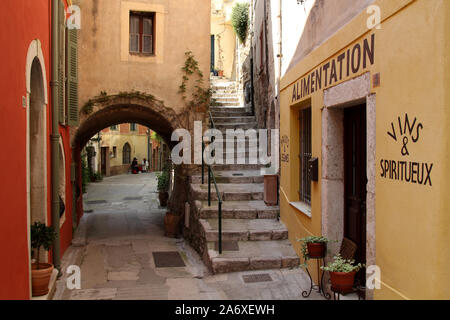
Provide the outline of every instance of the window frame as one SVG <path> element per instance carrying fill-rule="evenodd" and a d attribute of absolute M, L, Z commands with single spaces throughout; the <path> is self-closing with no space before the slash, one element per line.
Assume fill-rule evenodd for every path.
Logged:
<path fill-rule="evenodd" d="M 155 39 L 156 29 L 156 12 L 150 12 L 130 11 L 129 16 L 129 21 L 130 26 L 129 33 L 129 54 L 133 55 L 150 56 L 155 56 L 155 51 L 156 53 L 155 47 L 156 43 Z M 144 19 L 150 19 L 152 24 L 151 29 L 153 34 L 144 34 Z M 132 31 L 131 25 L 133 18 L 137 17 L 139 20 L 139 32 L 138 34 L 130 32 Z M 131 51 L 131 35 L 138 35 L 138 51 Z M 151 36 L 151 52 L 144 52 L 144 37 L 149 37 L 147 36 Z"/>
<path fill-rule="evenodd" d="M 312 107 L 308 107 L 303 109 L 299 113 L 299 122 L 300 126 L 299 131 L 299 144 L 300 142 L 299 155 L 299 200 L 302 202 L 310 206 L 311 204 L 311 185 L 312 185 L 310 172 L 309 171 L 309 161 L 312 157 Z"/>
<path fill-rule="evenodd" d="M 122 164 L 125 165 L 131 164 L 131 145 L 127 142 L 126 142 L 123 147 L 122 150 Z M 129 154 L 127 160 L 130 162 L 125 162 L 126 158 L 125 159 L 126 154 Z M 128 145 L 127 152 L 127 153 L 125 151 L 125 150 Z"/>

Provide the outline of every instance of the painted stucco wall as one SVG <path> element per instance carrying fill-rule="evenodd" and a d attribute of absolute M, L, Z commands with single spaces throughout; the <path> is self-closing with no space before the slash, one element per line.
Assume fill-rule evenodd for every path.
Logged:
<path fill-rule="evenodd" d="M 0 51 L 0 92 L 2 97 L 1 106 L 3 115 L 0 119 L 0 135 L 2 139 L 2 151 L 0 155 L 0 175 L 2 182 L 2 191 L 0 195 L 2 206 L 0 213 L 0 247 L 4 258 L 0 266 L 0 299 L 30 299 L 29 251 L 27 213 L 27 143 L 27 108 L 23 106 L 22 99 L 27 97 L 26 73 L 27 53 L 31 43 L 38 38 L 41 45 L 46 70 L 47 88 L 50 89 L 50 41 L 49 37 L 50 13 L 49 1 L 6 0 L 1 3 L 0 18 L 2 25 L 0 32 L 0 40 L 3 45 Z M 47 104 L 46 122 L 50 124 L 50 116 L 51 104 Z M 50 193 L 48 193 L 47 208 L 50 208 Z M 47 161 L 47 172 L 50 172 L 50 161 Z M 47 132 L 49 137 L 50 128 L 47 124 Z M 46 185 L 50 186 L 49 174 Z M 50 210 L 46 214 L 50 221 Z M 50 151 L 47 147 L 48 158 L 50 157 Z M 47 146 L 51 143 L 47 138 Z"/>
<path fill-rule="evenodd" d="M 101 91 L 113 94 L 124 92 L 139 91 L 154 95 L 158 99 L 164 101 L 165 106 L 174 110 L 179 114 L 186 105 L 178 91 L 182 81 L 182 68 L 186 60 L 185 51 L 192 51 L 195 58 L 199 63 L 199 67 L 205 76 L 205 84 L 207 88 L 210 63 L 210 0 L 181 0 L 177 1 L 157 0 L 133 1 L 113 1 L 107 0 L 81 1 L 73 1 L 81 6 L 82 27 L 79 33 L 79 88 L 80 108 L 90 99 L 99 95 Z M 129 45 L 129 10 L 156 12 L 156 55 L 148 57 L 130 55 L 128 51 Z"/>
<path fill-rule="evenodd" d="M 300 245 L 294 239 L 312 234 L 321 235 L 323 226 L 322 213 L 323 158 L 325 152 L 333 152 L 322 147 L 324 131 L 323 122 L 324 90 L 369 73 L 371 82 L 369 95 L 376 100 L 375 133 L 375 166 L 366 169 L 375 176 L 375 233 L 367 239 L 375 242 L 375 264 L 381 268 L 381 289 L 374 291 L 374 299 L 450 299 L 448 265 L 450 261 L 450 253 L 446 246 L 449 241 L 449 197 L 450 153 L 448 138 L 449 134 L 449 75 L 444 71 L 449 70 L 449 29 L 450 3 L 444 0 L 428 1 L 424 0 L 374 1 L 381 9 L 382 24 L 380 29 L 368 30 L 367 25 L 368 14 L 364 10 L 316 49 L 299 60 L 281 80 L 281 150 L 282 156 L 280 197 L 281 217 L 288 227 L 290 239 L 300 255 Z M 348 76 L 344 74 L 335 81 L 325 84 L 323 78 L 321 88 L 316 85 L 313 91 L 297 99 L 296 84 L 315 70 L 334 60 L 365 39 L 369 39 L 375 35 L 375 55 L 373 63 Z M 311 218 L 305 210 L 296 209 L 289 203 L 298 201 L 299 178 L 299 135 L 298 110 L 312 105 L 312 155 L 319 158 L 319 181 L 312 183 Z M 382 176 L 381 160 L 397 160 L 433 164 L 430 180 L 426 185 L 386 178 Z M 414 144 L 411 139 L 417 135 L 399 135 L 398 116 L 402 124 L 406 113 L 411 123 L 417 118 L 415 130 L 420 130 L 420 139 Z M 403 137 L 409 138 L 409 155 L 402 155 Z M 397 131 L 397 141 L 388 135 L 393 125 Z M 374 86 L 373 77 L 377 73 L 380 77 L 380 86 Z M 288 137 L 288 143 L 283 143 L 283 137 Z M 417 129 L 420 122 L 424 129 Z"/>
<path fill-rule="evenodd" d="M 221 0 L 212 1 L 211 14 L 211 35 L 215 35 L 215 68 L 224 71 L 224 76 L 230 79 L 233 75 L 235 64 L 236 36 L 231 23 L 231 14 L 233 6 L 237 1 L 232 0 L 227 1 Z"/>

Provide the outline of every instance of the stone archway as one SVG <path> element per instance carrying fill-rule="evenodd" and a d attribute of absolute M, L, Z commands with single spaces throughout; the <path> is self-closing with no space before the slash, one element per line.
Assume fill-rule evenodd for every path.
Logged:
<path fill-rule="evenodd" d="M 109 96 L 101 96 L 88 101 L 81 109 L 80 114 L 80 124 L 78 128 L 72 132 L 72 138 L 73 156 L 74 160 L 77 164 L 77 189 L 81 191 L 81 151 L 90 138 L 105 128 L 123 123 L 136 123 L 147 127 L 157 132 L 171 149 L 175 145 L 171 141 L 171 136 L 173 131 L 178 128 L 189 128 L 188 124 L 193 114 L 187 112 L 178 115 L 171 109 L 164 106 L 163 102 L 156 99 L 150 95 L 133 92 L 131 93 L 121 93 L 117 95 Z M 168 210 L 182 215 L 184 212 L 184 204 L 187 200 L 189 186 L 188 171 L 185 165 L 175 166 L 175 176 L 173 190 L 169 200 Z M 77 197 L 77 212 L 82 212 L 82 194 L 78 190 Z M 178 201 L 171 201 L 175 199 Z"/>

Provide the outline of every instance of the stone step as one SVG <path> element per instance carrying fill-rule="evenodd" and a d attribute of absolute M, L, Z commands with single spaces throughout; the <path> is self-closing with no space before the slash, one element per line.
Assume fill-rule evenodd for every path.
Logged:
<path fill-rule="evenodd" d="M 299 266 L 300 260 L 289 240 L 272 240 L 270 241 L 238 241 L 237 244 L 240 250 L 236 251 L 224 251 L 220 255 L 216 249 L 216 242 L 208 242 L 207 262 L 215 274 L 220 273 L 237 272 L 253 270 L 292 268 Z"/>
<path fill-rule="evenodd" d="M 260 170 L 247 170 L 245 171 L 216 171 L 214 172 L 217 183 L 262 183 L 264 182 L 264 176 L 262 176 Z M 201 182 L 201 174 L 199 175 L 191 176 L 191 183 L 200 184 Z M 205 168 L 205 184 L 207 181 L 207 171 Z"/>
<path fill-rule="evenodd" d="M 234 115 L 234 113 L 247 112 L 245 108 L 241 106 L 232 107 L 230 106 L 225 107 L 221 106 L 211 106 L 210 109 L 211 112 L 228 112 L 229 117 Z"/>
<path fill-rule="evenodd" d="M 222 241 L 258 241 L 281 240 L 286 240 L 288 235 L 288 229 L 280 222 L 273 219 L 222 219 Z M 218 218 L 210 218 L 208 219 L 200 219 L 199 221 L 204 233 L 206 241 L 218 241 L 219 237 L 218 228 Z"/>
<path fill-rule="evenodd" d="M 212 96 L 212 99 L 216 102 L 220 102 L 218 103 L 225 102 L 236 102 L 236 104 L 239 104 L 240 100 L 238 96 L 236 95 L 230 95 L 228 96 Z"/>
<path fill-rule="evenodd" d="M 263 200 L 264 186 L 263 184 L 233 184 L 229 183 L 225 184 L 221 183 L 217 183 L 217 186 L 223 201 L 236 200 L 234 201 L 247 200 Z M 208 200 L 208 184 L 206 183 L 204 184 L 191 184 L 191 188 L 194 198 L 198 200 Z M 218 198 L 214 184 L 211 184 L 211 200 L 218 200 Z"/>
<path fill-rule="evenodd" d="M 259 164 L 216 164 L 212 165 L 214 172 L 219 171 L 232 171 L 251 170 L 259 170 L 265 167 L 265 165 Z"/>
<path fill-rule="evenodd" d="M 214 117 L 213 115 L 213 119 L 216 124 L 229 123 L 249 123 L 256 122 L 256 120 L 255 116 L 239 116 L 219 117 Z"/>
<path fill-rule="evenodd" d="M 225 219 L 277 219 L 279 212 L 279 206 L 267 206 L 263 200 L 251 200 L 249 201 L 224 201 L 222 204 L 222 217 Z M 212 201 L 210 206 L 208 206 L 208 201 L 199 201 L 195 201 L 196 208 L 200 218 L 203 219 L 218 218 L 218 201 Z"/>
<path fill-rule="evenodd" d="M 240 101 L 226 101 L 220 102 L 216 100 L 217 101 L 212 102 L 211 105 L 213 107 L 231 107 L 235 108 L 242 107 L 242 105 L 238 102 Z"/>
<path fill-rule="evenodd" d="M 234 111 L 230 112 L 226 111 L 211 111 L 211 114 L 213 118 L 218 117 L 224 117 L 232 115 L 230 116 L 234 117 L 240 117 L 253 116 L 252 112 L 250 111 Z"/>
<path fill-rule="evenodd" d="M 252 129 L 257 129 L 257 123 L 255 122 L 242 122 L 238 123 L 215 123 L 215 128 L 219 130 L 224 131 L 228 129 L 241 129 L 245 130 Z"/>

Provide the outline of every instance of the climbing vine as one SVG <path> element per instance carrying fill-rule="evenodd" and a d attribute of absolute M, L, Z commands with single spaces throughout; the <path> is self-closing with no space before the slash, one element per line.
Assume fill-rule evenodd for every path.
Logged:
<path fill-rule="evenodd" d="M 245 43 L 247 35 L 249 23 L 249 3 L 236 3 L 232 10 L 231 22 L 234 30 L 236 33 L 241 43 Z"/>
<path fill-rule="evenodd" d="M 204 75 L 199 68 L 199 65 L 191 51 L 187 51 L 185 54 L 186 58 L 184 66 L 181 69 L 183 73 L 181 86 L 180 84 L 179 88 L 179 92 L 182 96 L 183 100 L 187 101 L 187 95 L 186 97 L 188 83 L 191 77 L 196 77 L 195 82 L 194 89 L 192 93 L 192 99 L 186 103 L 190 108 L 197 107 L 208 106 L 212 95 L 211 89 L 206 89 L 202 87 L 203 83 L 203 79 Z"/>
<path fill-rule="evenodd" d="M 151 101 L 155 99 L 153 95 L 138 91 L 124 92 L 120 92 L 117 94 L 112 95 L 108 95 L 106 91 L 101 91 L 100 95 L 99 95 L 92 99 L 88 100 L 85 104 L 81 109 L 81 113 L 82 112 L 87 115 L 92 114 L 95 103 L 105 103 L 110 101 L 116 98 L 137 98 L 142 99 L 147 101 Z"/>

